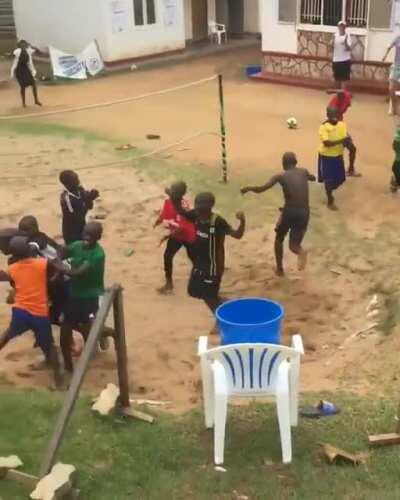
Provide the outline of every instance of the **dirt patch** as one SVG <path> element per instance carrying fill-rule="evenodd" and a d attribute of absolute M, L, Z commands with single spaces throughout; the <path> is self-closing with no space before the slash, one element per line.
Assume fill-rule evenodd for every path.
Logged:
<path fill-rule="evenodd" d="M 273 272 L 274 220 L 278 214 L 277 195 L 260 197 L 256 213 L 248 213 L 250 225 L 259 227 L 250 231 L 243 242 L 228 242 L 228 266 L 223 287 L 225 296 L 265 296 L 282 302 L 287 309 L 282 340 L 288 342 L 294 333 L 302 333 L 307 349 L 302 377 L 303 390 L 319 390 L 343 388 L 362 392 L 391 383 L 397 379 L 397 335 L 393 334 L 384 341 L 377 334 L 344 342 L 367 323 L 365 308 L 379 279 L 386 281 L 388 261 L 394 266 L 398 258 L 389 236 L 379 236 L 383 226 L 396 222 L 399 200 L 388 194 L 391 129 L 384 102 L 374 97 L 357 97 L 349 117 L 350 130 L 359 147 L 363 179 L 349 181 L 338 195 L 341 213 L 328 215 L 322 204 L 323 196 L 319 185 L 312 188 L 313 215 L 308 244 L 312 247 L 309 269 L 303 275 L 296 271 L 294 257 L 287 255 L 288 278 L 278 279 Z M 107 253 L 107 283 L 123 282 L 125 294 L 131 377 L 135 391 L 149 398 L 172 401 L 172 409 L 181 410 L 196 404 L 200 398 L 199 370 L 196 349 L 197 337 L 210 331 L 213 322 L 204 305 L 187 297 L 186 286 L 189 268 L 185 255 L 178 255 L 175 268 L 176 294 L 162 298 L 154 291 L 162 282 L 162 249 L 158 248 L 159 234 L 151 229 L 155 211 L 161 206 L 163 188 L 132 169 L 114 166 L 80 171 L 84 185 L 102 191 L 98 209 L 106 215 L 104 243 Z M 255 53 L 247 53 L 242 61 L 226 55 L 223 64 L 229 68 L 226 89 L 230 165 L 233 173 L 257 182 L 279 169 L 279 157 L 286 148 L 295 150 L 303 164 L 314 170 L 318 125 L 323 116 L 327 97 L 321 93 L 306 90 L 247 83 L 237 74 L 246 57 L 254 61 Z M 114 144 L 88 143 L 81 139 L 11 134 L 0 136 L 1 157 L 2 193 L 0 201 L 0 227 L 14 225 L 22 215 L 31 213 L 37 216 L 44 230 L 53 236 L 60 236 L 59 191 L 57 172 L 61 169 L 107 162 L 115 157 Z M 148 133 L 161 134 L 160 147 L 199 130 L 219 130 L 215 86 L 208 84 L 204 87 L 138 104 L 63 116 L 58 122 L 92 130 L 145 149 L 153 148 L 145 138 Z M 72 87 L 41 88 L 45 109 L 90 103 L 133 95 L 204 77 L 219 69 L 221 59 L 209 58 L 201 61 L 164 69 L 122 75 Z M 0 371 L 14 384 L 40 386 L 48 384 L 47 374 L 26 370 L 38 353 L 32 349 L 32 337 L 13 342 L 2 355 Z M 205 137 L 171 151 L 172 159 L 190 166 L 194 161 L 206 168 L 218 165 L 219 143 L 214 137 Z M 115 361 L 112 352 L 96 357 L 87 379 L 86 386 L 96 390 L 115 380 Z M 4 90 L 0 113 L 19 112 L 17 89 Z M 4 302 L 7 287 L 0 285 L 0 328 L 6 328 L 9 312 Z M 294 114 L 301 124 L 298 131 L 287 131 L 284 119 Z M 264 224 L 252 224 L 252 217 L 260 219 L 260 212 L 266 214 Z M 343 235 L 337 220 L 343 221 Z"/>

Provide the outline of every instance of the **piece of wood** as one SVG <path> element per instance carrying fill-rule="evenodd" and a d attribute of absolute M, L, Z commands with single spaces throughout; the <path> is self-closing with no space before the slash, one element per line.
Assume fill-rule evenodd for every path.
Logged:
<path fill-rule="evenodd" d="M 106 388 L 102 391 L 96 401 L 92 406 L 92 410 L 99 413 L 101 415 L 108 415 L 115 409 L 116 403 L 120 394 L 118 387 L 113 384 L 108 384 Z"/>
<path fill-rule="evenodd" d="M 131 407 L 130 406 L 129 381 L 127 351 L 125 326 L 123 302 L 123 293 L 121 287 L 117 293 L 113 302 L 114 314 L 115 344 L 117 359 L 117 363 L 120 397 L 120 404 L 125 408 Z"/>
<path fill-rule="evenodd" d="M 389 445 L 400 444 L 400 434 L 396 433 L 387 433 L 389 434 L 372 435 L 368 436 L 368 441 L 370 446 L 382 446 Z"/>
<path fill-rule="evenodd" d="M 74 466 L 66 464 L 58 463 L 52 468 L 51 472 L 40 480 L 37 484 L 35 490 L 31 493 L 30 498 L 33 500 L 57 500 L 62 499 L 71 492 L 74 479 L 76 474 L 76 470 Z"/>
<path fill-rule="evenodd" d="M 18 456 L 14 455 L 10 455 L 12 456 L 4 457 L 0 457 L 0 468 L 13 469 L 15 469 L 23 465 L 23 463 Z"/>
<path fill-rule="evenodd" d="M 4 474 L 4 479 L 11 480 L 28 488 L 29 489 L 34 489 L 39 480 L 40 479 L 37 477 L 17 470 L 11 469 L 0 469 L 6 471 L 5 476 Z M 0 473 L 0 477 L 2 477 L 1 471 Z"/>
<path fill-rule="evenodd" d="M 346 462 L 355 465 L 359 465 L 365 463 L 366 457 L 364 454 L 352 454 L 328 444 L 321 443 L 322 450 L 324 455 L 327 459 L 329 463 L 334 464 L 342 462 Z"/>
<path fill-rule="evenodd" d="M 67 393 L 52 436 L 43 458 L 40 470 L 40 476 L 41 478 L 48 474 L 54 463 L 55 457 L 61 443 L 72 412 L 90 362 L 102 331 L 110 309 L 115 297 L 120 289 L 120 286 L 115 285 L 106 292 L 103 298 L 102 304 L 97 314 L 94 322 L 91 328 L 87 342 L 78 363 L 76 367 Z"/>
<path fill-rule="evenodd" d="M 121 410 L 122 415 L 126 417 L 129 417 L 144 421 L 151 424 L 154 423 L 155 419 L 154 417 L 148 414 L 135 410 L 130 407 L 122 407 Z"/>

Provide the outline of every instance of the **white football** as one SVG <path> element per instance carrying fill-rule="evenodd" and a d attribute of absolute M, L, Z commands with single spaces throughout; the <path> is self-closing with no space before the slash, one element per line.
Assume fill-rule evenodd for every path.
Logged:
<path fill-rule="evenodd" d="M 291 117 L 287 119 L 287 124 L 289 129 L 296 129 L 298 125 L 297 120 L 295 117 Z"/>

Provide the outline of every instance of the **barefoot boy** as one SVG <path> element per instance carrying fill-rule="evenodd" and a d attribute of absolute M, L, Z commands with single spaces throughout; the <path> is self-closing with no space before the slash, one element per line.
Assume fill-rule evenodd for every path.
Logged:
<path fill-rule="evenodd" d="M 307 258 L 307 253 L 302 247 L 302 242 L 308 227 L 309 219 L 309 191 L 308 182 L 316 180 L 315 176 L 312 175 L 305 169 L 297 167 L 297 159 L 295 154 L 291 152 L 286 152 L 283 156 L 282 161 L 284 173 L 273 176 L 265 185 L 258 187 L 244 187 L 241 191 L 243 195 L 249 192 L 262 193 L 268 190 L 276 184 L 280 184 L 282 188 L 285 201 L 285 204 L 276 227 L 275 249 L 276 267 L 276 271 L 279 276 L 284 276 L 283 257 L 283 246 L 284 240 L 289 232 L 289 249 L 298 256 L 298 266 L 299 270 L 303 270 L 306 266 Z"/>

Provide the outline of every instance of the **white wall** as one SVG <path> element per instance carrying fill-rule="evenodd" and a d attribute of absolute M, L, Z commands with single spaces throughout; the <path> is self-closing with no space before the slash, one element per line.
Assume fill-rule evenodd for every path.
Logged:
<path fill-rule="evenodd" d="M 129 28 L 126 32 L 115 34 L 112 33 L 112 27 L 110 11 L 110 6 L 111 0 L 101 0 L 105 9 L 105 16 L 106 22 L 104 27 L 107 39 L 107 43 L 105 60 L 109 62 L 151 55 L 185 48 L 185 24 L 183 4 L 183 0 L 176 0 L 176 23 L 172 26 L 166 26 L 164 20 L 165 13 L 163 0 L 156 0 L 156 13 L 157 23 L 153 25 L 135 27 L 133 20 L 133 2 L 129 0 L 125 0 L 127 3 L 129 15 L 132 22 Z"/>
<path fill-rule="evenodd" d="M 53 45 L 61 50 L 74 53 L 80 51 L 91 41 L 96 38 L 100 45 L 105 47 L 105 35 L 102 29 L 103 23 L 101 1 L 95 0 L 13 0 L 17 34 L 18 38 L 24 38 L 34 45 L 41 49 L 46 49 L 49 45 Z"/>
<path fill-rule="evenodd" d="M 372 61 L 381 61 L 384 54 L 387 48 L 393 41 L 396 35 L 393 31 L 373 30 L 368 32 L 368 45 L 367 50 L 366 59 Z M 394 50 L 392 50 L 387 60 L 389 62 L 393 62 L 394 58 Z"/>
<path fill-rule="evenodd" d="M 111 0 L 14 0 L 15 15 L 18 37 L 25 38 L 40 48 L 52 45 L 63 51 L 75 53 L 85 47 L 87 43 L 94 39 L 98 41 L 104 61 L 109 62 L 146 56 L 185 48 L 185 24 L 183 4 L 183 0 L 176 0 L 176 23 L 172 26 L 166 26 L 164 20 L 164 1 L 156 0 L 156 9 L 157 23 L 153 25 L 134 27 L 133 2 L 129 0 L 125 0 L 128 12 L 129 25 L 127 31 L 120 33 L 114 34 L 112 30 Z"/>
<path fill-rule="evenodd" d="M 244 31 L 251 33 L 257 33 L 261 32 L 261 26 L 259 8 L 259 2 L 263 0 L 244 0 Z"/>
<path fill-rule="evenodd" d="M 217 0 L 208 0 L 208 20 L 211 21 L 215 21 L 216 19 L 216 1 L 219 1 Z"/>
<path fill-rule="evenodd" d="M 190 41 L 193 37 L 192 16 L 192 0 L 184 0 L 184 5 L 185 27 L 185 39 Z"/>
<path fill-rule="evenodd" d="M 297 53 L 297 36 L 295 24 L 279 23 L 278 20 L 278 4 L 279 0 L 260 0 L 261 4 L 261 16 L 262 38 L 262 51 L 275 51 L 291 53 Z"/>

